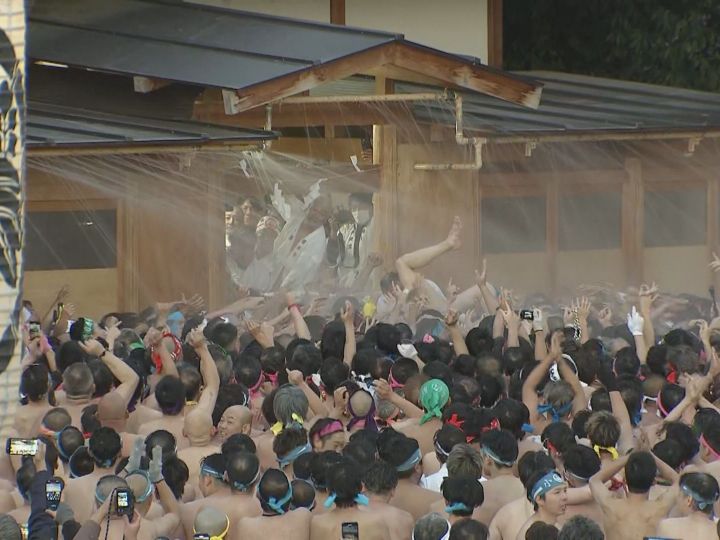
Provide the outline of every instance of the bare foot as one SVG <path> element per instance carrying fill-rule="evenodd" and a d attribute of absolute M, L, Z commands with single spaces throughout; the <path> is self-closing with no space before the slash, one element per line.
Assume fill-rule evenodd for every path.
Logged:
<path fill-rule="evenodd" d="M 455 216 L 447 240 L 452 249 L 456 250 L 460 248 L 462 243 L 460 238 L 460 234 L 462 229 L 462 223 L 459 216 Z"/>

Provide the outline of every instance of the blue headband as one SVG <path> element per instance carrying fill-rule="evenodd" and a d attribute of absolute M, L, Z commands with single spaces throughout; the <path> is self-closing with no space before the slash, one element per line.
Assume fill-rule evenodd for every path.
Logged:
<path fill-rule="evenodd" d="M 253 479 L 246 483 L 234 481 L 230 484 L 233 490 L 245 492 L 255 483 L 260 475 L 260 469 L 259 467 Z"/>
<path fill-rule="evenodd" d="M 534 502 L 537 497 L 544 495 L 556 487 L 567 484 L 555 470 L 551 470 L 535 483 L 531 491 L 530 498 L 529 497 L 530 502 Z"/>
<path fill-rule="evenodd" d="M 312 445 L 308 442 L 303 446 L 299 446 L 293 449 L 281 458 L 277 458 L 277 460 L 281 469 L 294 462 L 300 456 L 312 451 Z"/>
<path fill-rule="evenodd" d="M 214 478 L 219 480 L 224 481 L 224 475 L 217 471 L 211 467 L 203 460 L 201 463 L 200 473 Z"/>
<path fill-rule="evenodd" d="M 464 503 L 460 502 L 455 502 L 445 507 L 445 512 L 449 514 L 453 514 L 458 511 L 465 512 L 471 512 L 474 510 L 470 508 Z"/>
<path fill-rule="evenodd" d="M 270 497 L 266 502 L 267 506 L 268 506 L 278 514 L 283 515 L 285 511 L 283 507 L 292 497 L 293 493 L 291 484 L 289 484 L 288 489 L 286 493 L 282 498 L 278 499 L 274 497 Z M 261 495 L 259 489 L 257 492 L 258 498 L 263 499 Z"/>
<path fill-rule="evenodd" d="M 562 418 L 570 412 L 572 408 L 572 402 L 570 402 L 557 409 L 550 403 L 539 405 L 537 407 L 537 412 L 541 414 L 545 413 L 550 412 L 552 417 L 553 422 L 560 422 Z"/>
<path fill-rule="evenodd" d="M 685 485 L 680 485 L 680 487 L 683 492 L 686 495 L 691 497 L 697 506 L 699 510 L 703 510 L 710 506 L 714 505 L 718 498 L 711 500 L 706 499 L 690 488 Z"/>
<path fill-rule="evenodd" d="M 418 448 L 405 462 L 395 467 L 398 472 L 404 472 L 409 470 L 413 467 L 420 461 L 421 457 L 420 449 Z"/>
<path fill-rule="evenodd" d="M 353 498 L 354 502 L 360 505 L 365 506 L 369 506 L 369 499 L 364 495 L 360 493 Z M 337 494 L 334 492 L 329 495 L 324 504 L 324 508 L 328 509 L 334 504 L 337 497 Z"/>
<path fill-rule="evenodd" d="M 533 433 L 534 431 L 534 427 L 532 424 L 524 423 L 523 423 L 521 427 L 521 430 L 526 433 Z"/>
<path fill-rule="evenodd" d="M 483 453 L 492 459 L 496 463 L 508 467 L 512 467 L 514 463 L 513 461 L 506 461 L 502 459 L 494 452 L 486 446 L 482 446 L 481 449 Z"/>
<path fill-rule="evenodd" d="M 153 485 L 150 480 L 148 472 L 143 470 L 139 469 L 131 472 L 125 477 L 126 481 L 129 476 L 138 475 L 143 477 L 147 481 L 147 485 L 145 491 L 142 495 L 135 497 L 136 502 L 141 503 L 148 499 L 148 497 L 152 494 L 153 490 Z"/>

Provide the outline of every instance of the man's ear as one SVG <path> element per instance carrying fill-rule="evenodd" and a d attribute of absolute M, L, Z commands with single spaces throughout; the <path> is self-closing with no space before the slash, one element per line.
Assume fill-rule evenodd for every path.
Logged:
<path fill-rule="evenodd" d="M 252 427 L 251 423 L 248 423 L 243 426 L 241 431 L 243 434 L 250 435 L 252 428 Z"/>

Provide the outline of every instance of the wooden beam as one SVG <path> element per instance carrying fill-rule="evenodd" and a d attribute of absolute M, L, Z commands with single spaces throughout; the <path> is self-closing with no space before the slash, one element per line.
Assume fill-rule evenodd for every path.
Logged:
<path fill-rule="evenodd" d="M 707 182 L 707 192 L 706 230 L 707 260 L 711 261 L 714 253 L 718 253 L 718 240 L 720 224 L 720 215 L 719 204 L 720 190 L 718 184 L 718 178 L 716 176 Z M 718 289 L 718 274 L 708 268 L 708 277 L 710 281 L 716 289 L 716 296 Z"/>
<path fill-rule="evenodd" d="M 471 65 L 457 57 L 450 55 L 439 54 L 435 51 L 410 42 L 399 42 L 393 44 L 392 64 L 419 73 L 432 73 L 434 77 L 441 79 L 459 88 L 471 90 L 534 109 L 538 108 L 543 87 L 526 79 L 514 76 L 480 65 Z"/>
<path fill-rule="evenodd" d="M 397 127 L 393 125 L 386 125 L 381 127 L 383 132 L 380 138 L 383 145 L 381 152 L 383 157 L 380 179 L 380 192 L 375 196 L 376 217 L 380 221 L 376 229 L 385 233 L 377 236 L 374 249 L 383 256 L 385 268 L 392 268 L 395 260 L 399 256 L 398 237 L 398 224 L 397 213 L 399 209 L 398 202 L 398 164 Z"/>
<path fill-rule="evenodd" d="M 621 230 L 622 246 L 625 274 L 628 280 L 627 284 L 637 286 L 642 283 L 644 276 L 644 191 L 642 179 L 643 175 L 641 162 L 636 158 L 627 158 L 625 164 L 625 169 L 630 180 L 623 185 L 622 198 L 622 226 Z"/>
<path fill-rule="evenodd" d="M 546 242 L 547 286 L 551 296 L 554 297 L 557 291 L 557 263 L 559 247 L 559 183 L 557 179 L 553 179 L 547 184 L 546 193 Z"/>
<path fill-rule="evenodd" d="M 345 25 L 346 23 L 346 11 L 345 0 L 330 0 L 330 24 Z"/>
<path fill-rule="evenodd" d="M 502 69 L 503 59 L 503 0 L 487 0 L 487 16 L 488 38 L 488 65 L 495 68 Z"/>
<path fill-rule="evenodd" d="M 140 76 L 135 76 L 133 79 L 134 91 L 140 93 L 149 93 L 172 84 L 171 81 Z"/>

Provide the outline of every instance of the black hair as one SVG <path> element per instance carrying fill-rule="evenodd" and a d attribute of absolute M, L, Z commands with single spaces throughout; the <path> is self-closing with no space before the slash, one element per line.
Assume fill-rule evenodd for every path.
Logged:
<path fill-rule="evenodd" d="M 345 343 L 345 327 L 343 321 L 332 321 L 325 326 L 322 333 L 320 351 L 323 359 L 334 358 L 343 358 Z"/>
<path fill-rule="evenodd" d="M 56 362 L 59 371 L 63 372 L 71 365 L 77 363 L 86 363 L 88 356 L 77 341 L 70 340 L 61 345 L 56 356 Z"/>
<path fill-rule="evenodd" d="M 695 509 L 711 516 L 714 516 L 714 504 L 720 497 L 720 487 L 717 480 L 710 474 L 699 472 L 684 473 L 680 478 L 679 483 L 681 487 L 687 489 L 702 499 L 700 502 L 693 497 L 693 505 Z"/>
<path fill-rule="evenodd" d="M 553 525 L 541 521 L 537 521 L 531 525 L 526 532 L 525 540 L 557 540 L 559 537 L 559 530 Z"/>
<path fill-rule="evenodd" d="M 303 446 L 308 443 L 307 432 L 303 427 L 288 427 L 276 436 L 273 441 L 272 447 L 275 454 L 278 458 L 282 458 L 294 449 L 298 447 Z"/>
<path fill-rule="evenodd" d="M 24 499 L 28 499 L 31 487 L 36 474 L 36 468 L 32 460 L 25 460 L 18 469 L 16 473 L 16 483 L 18 490 Z"/>
<path fill-rule="evenodd" d="M 669 383 L 665 383 L 662 388 L 657 397 L 658 408 L 663 409 L 668 413 L 672 411 L 682 400 L 685 396 L 685 389 L 677 384 Z M 662 410 L 660 410 L 661 414 L 665 415 Z"/>
<path fill-rule="evenodd" d="M 554 469 L 554 462 L 544 451 L 531 451 L 525 453 L 518 462 L 518 476 L 523 485 L 528 489 L 532 487 L 529 483 L 531 476 L 539 472 L 544 474 Z"/>
<path fill-rule="evenodd" d="M 350 368 L 347 364 L 336 358 L 326 358 L 320 370 L 320 375 L 324 388 L 328 395 L 332 395 L 341 383 L 347 380 L 350 375 Z"/>
<path fill-rule="evenodd" d="M 30 402 L 40 402 L 50 390 L 49 375 L 49 370 L 44 364 L 32 364 L 22 371 L 19 388 L 21 394 L 27 397 Z"/>
<path fill-rule="evenodd" d="M 590 406 L 593 412 L 597 412 L 602 411 L 612 412 L 612 407 L 609 394 L 606 389 L 602 388 L 598 388 L 591 394 L 590 401 Z"/>
<path fill-rule="evenodd" d="M 441 429 L 437 430 L 434 436 L 435 451 L 437 459 L 441 463 L 445 463 L 451 451 L 456 445 L 466 443 L 466 436 L 464 432 L 456 426 L 449 424 L 444 424 Z"/>
<path fill-rule="evenodd" d="M 67 463 L 71 455 L 80 447 L 84 446 L 85 442 L 85 439 L 82 432 L 76 427 L 71 425 L 65 427 L 58 433 L 57 440 L 57 447 L 60 458 L 64 463 Z"/>
<path fill-rule="evenodd" d="M 476 507 L 481 506 L 484 501 L 484 490 L 482 484 L 473 476 L 449 476 L 444 479 L 441 486 L 441 491 L 448 504 L 446 511 L 451 515 L 463 517 L 470 517 Z M 452 505 L 456 503 L 461 503 L 464 507 L 452 510 Z"/>
<path fill-rule="evenodd" d="M 465 518 L 455 522 L 452 526 L 450 530 L 449 540 L 487 540 L 489 537 L 489 529 L 485 524 L 476 520 L 469 518 Z"/>
<path fill-rule="evenodd" d="M 228 483 L 233 491 L 247 491 L 257 479 L 260 468 L 260 464 L 258 458 L 254 453 L 242 452 L 236 452 L 226 459 L 225 465 Z"/>
<path fill-rule="evenodd" d="M 493 455 L 498 457 L 503 463 L 494 462 L 500 467 L 512 467 L 518 457 L 518 443 L 516 438 L 508 431 L 502 430 L 490 430 L 483 434 L 482 441 L 482 446 L 491 451 Z"/>
<path fill-rule="evenodd" d="M 263 400 L 261 406 L 261 410 L 262 414 L 268 425 L 272 425 L 276 423 L 277 419 L 274 412 L 274 399 L 276 395 L 279 388 L 274 388 Z"/>
<path fill-rule="evenodd" d="M 164 415 L 177 415 L 181 413 L 185 405 L 186 389 L 179 377 L 170 375 L 166 375 L 158 382 L 155 388 L 154 394 L 159 407 Z"/>
<path fill-rule="evenodd" d="M 398 358 L 393 365 L 390 371 L 394 380 L 398 383 L 404 385 L 410 377 L 417 375 L 420 371 L 417 364 L 414 360 L 406 358 Z"/>
<path fill-rule="evenodd" d="M 376 325 L 377 327 L 377 346 L 379 350 L 386 354 L 393 355 L 398 355 L 398 346 L 400 343 L 400 332 L 394 325 L 382 323 L 380 323 Z"/>
<path fill-rule="evenodd" d="M 335 494 L 335 505 L 339 508 L 348 508 L 356 505 L 355 499 L 362 490 L 362 474 L 353 464 L 348 461 L 344 460 L 330 468 L 327 474 L 327 491 Z"/>
<path fill-rule="evenodd" d="M 502 395 L 504 388 L 502 383 L 498 377 L 480 374 L 477 379 L 480 386 L 480 394 L 481 398 L 480 405 L 483 407 L 493 407 Z"/>
<path fill-rule="evenodd" d="M 72 418 L 69 412 L 64 408 L 58 406 L 47 411 L 42 418 L 42 423 L 44 427 L 51 431 L 58 432 L 64 428 L 72 424 Z"/>
<path fill-rule="evenodd" d="M 327 489 L 328 475 L 331 469 L 338 464 L 347 462 L 347 459 L 337 452 L 329 451 L 325 451 L 314 455 L 310 463 L 310 472 L 313 483 L 318 490 L 323 490 Z"/>
<path fill-rule="evenodd" d="M 478 327 L 470 330 L 464 339 L 469 352 L 473 356 L 477 357 L 492 350 L 494 345 L 494 341 L 491 334 L 485 330 Z"/>
<path fill-rule="evenodd" d="M 268 469 L 263 475 L 258 485 L 257 490 L 258 495 L 263 511 L 267 514 L 279 514 L 278 509 L 270 507 L 269 503 L 270 499 L 281 500 L 287 495 L 291 488 L 290 482 L 284 472 L 278 469 Z M 287 512 L 292 504 L 292 497 L 287 502 L 279 507 L 283 512 Z"/>
<path fill-rule="evenodd" d="M 668 347 L 663 344 L 651 346 L 648 350 L 646 359 L 646 363 L 651 372 L 664 378 L 666 376 L 667 352 Z"/>
<path fill-rule="evenodd" d="M 71 455 L 68 464 L 69 471 L 72 477 L 76 478 L 86 476 L 90 474 L 94 471 L 95 465 L 94 460 L 86 446 L 81 446 Z"/>
<path fill-rule="evenodd" d="M 215 325 L 212 330 L 211 334 L 209 337 L 210 341 L 222 347 L 225 351 L 229 350 L 237 338 L 238 334 L 237 328 L 233 324 L 227 323 L 223 321 Z"/>
<path fill-rule="evenodd" d="M 186 362 L 181 362 L 177 364 L 178 377 L 184 388 L 184 397 L 186 401 L 196 401 L 199 397 L 202 384 L 202 377 L 198 369 Z"/>
<path fill-rule="evenodd" d="M 162 459 L 163 463 L 172 457 L 176 455 L 177 449 L 177 442 L 175 436 L 170 432 L 166 430 L 156 430 L 145 437 L 145 452 L 147 456 L 152 456 L 153 449 L 157 446 L 160 446 L 162 450 Z"/>
<path fill-rule="evenodd" d="M 309 510 L 313 510 L 315 503 L 316 493 L 314 487 L 306 480 L 296 478 L 291 482 L 292 494 L 292 509 L 302 508 L 306 508 Z"/>
<path fill-rule="evenodd" d="M 462 354 L 457 356 L 452 365 L 452 369 L 457 373 L 463 375 L 467 377 L 475 377 L 476 365 L 477 359 L 469 354 Z"/>
<path fill-rule="evenodd" d="M 360 439 L 352 440 L 342 449 L 342 455 L 354 464 L 360 471 L 364 471 L 375 461 L 377 453 L 377 449 L 375 445 L 366 440 Z"/>
<path fill-rule="evenodd" d="M 649 452 L 637 451 L 631 453 L 625 466 L 625 477 L 627 486 L 630 493 L 636 493 L 640 494 L 647 493 L 654 483 L 657 473 L 657 467 L 653 457 Z"/>
<path fill-rule="evenodd" d="M 579 479 L 587 481 L 600 470 L 601 466 L 600 458 L 594 450 L 586 446 L 576 444 L 566 449 L 563 453 L 563 462 L 565 470 Z"/>
<path fill-rule="evenodd" d="M 221 449 L 221 453 L 227 458 L 231 455 L 238 452 L 242 452 L 257 453 L 256 444 L 250 436 L 242 433 L 238 433 L 230 436 L 226 441 L 222 443 Z"/>
<path fill-rule="evenodd" d="M 284 373 L 285 367 L 285 350 L 280 346 L 276 345 L 262 350 L 260 357 L 261 366 L 264 372 L 272 374 L 276 373 L 279 374 Z"/>
<path fill-rule="evenodd" d="M 692 460 L 696 456 L 700 449 L 700 443 L 693 431 L 691 427 L 681 422 L 678 421 L 674 422 L 669 422 L 665 424 L 665 429 L 666 439 L 671 439 L 676 441 L 682 445 L 683 451 L 683 461 L 688 462 Z"/>
<path fill-rule="evenodd" d="M 408 437 L 400 433 L 393 431 L 394 435 L 383 436 L 391 430 L 384 430 L 378 440 L 378 454 L 381 459 L 385 460 L 396 468 L 408 461 L 419 448 L 417 440 Z M 414 471 L 412 467 L 405 471 L 398 471 L 399 478 L 407 478 L 411 477 Z"/>
<path fill-rule="evenodd" d="M 509 431 L 519 440 L 523 438 L 525 434 L 523 426 L 529 423 L 529 411 L 526 405 L 520 401 L 508 398 L 497 401 L 492 410 L 493 416 L 497 418 L 500 423 L 501 428 Z"/>
<path fill-rule="evenodd" d="M 375 349 L 361 349 L 356 352 L 353 358 L 351 365 L 351 369 L 358 376 L 362 376 L 371 375 L 376 369 L 381 357 Z"/>
<path fill-rule="evenodd" d="M 183 496 L 185 486 L 189 479 L 189 469 L 183 460 L 174 455 L 163 461 L 162 470 L 163 477 L 168 486 L 177 500 L 181 500 Z"/>
<path fill-rule="evenodd" d="M 437 379 L 443 381 L 450 389 L 453 385 L 453 375 L 452 370 L 448 365 L 438 361 L 429 361 L 423 368 L 422 373 L 429 377 L 431 379 Z"/>
<path fill-rule="evenodd" d="M 394 467 L 388 463 L 382 460 L 375 460 L 365 471 L 363 477 L 363 483 L 367 491 L 373 494 L 383 495 L 387 495 L 395 489 L 398 483 L 398 474 Z"/>
<path fill-rule="evenodd" d="M 573 358 L 577 368 L 577 373 L 579 380 L 588 385 L 592 384 L 597 377 L 600 367 L 600 361 L 597 355 L 592 354 L 582 347 L 576 352 Z"/>
<path fill-rule="evenodd" d="M 94 431 L 88 442 L 88 447 L 98 467 L 107 468 L 113 465 L 120 455 L 122 448 L 122 442 L 120 436 L 114 429 L 106 427 L 102 427 Z"/>
<path fill-rule="evenodd" d="M 102 426 L 97 416 L 97 404 L 90 404 L 82 409 L 81 420 L 81 426 L 83 433 L 91 435 Z"/>
<path fill-rule="evenodd" d="M 299 456 L 293 463 L 293 474 L 295 478 L 311 481 L 311 465 L 317 454 L 310 451 Z"/>
<path fill-rule="evenodd" d="M 541 441 L 545 446 L 549 441 L 560 454 L 577 443 L 571 428 L 566 424 L 562 422 L 555 422 L 546 426 L 541 434 Z"/>
<path fill-rule="evenodd" d="M 509 347 L 504 351 L 502 359 L 503 369 L 505 375 L 511 376 L 516 372 L 520 370 L 527 361 L 531 360 L 521 347 Z"/>
<path fill-rule="evenodd" d="M 236 382 L 240 383 L 249 388 L 256 387 L 262 375 L 262 369 L 260 360 L 251 355 L 241 354 L 237 360 L 233 365 L 233 369 Z"/>
<path fill-rule="evenodd" d="M 697 410 L 693 420 L 693 430 L 699 435 L 704 434 L 708 427 L 712 425 L 720 425 L 720 414 L 716 409 L 702 407 Z"/>
<path fill-rule="evenodd" d="M 322 364 L 322 356 L 318 348 L 311 344 L 301 344 L 295 348 L 292 356 L 287 363 L 288 370 L 300 370 L 305 378 L 319 372 Z"/>
<path fill-rule="evenodd" d="M 104 362 L 98 358 L 91 358 L 87 363 L 88 366 L 92 374 L 95 387 L 95 391 L 92 397 L 101 397 L 103 396 L 112 390 L 114 381 L 112 372 L 110 370 Z"/>
<path fill-rule="evenodd" d="M 581 410 L 576 413 L 573 418 L 572 425 L 572 429 L 576 437 L 580 439 L 587 437 L 586 425 L 588 420 L 592 414 L 592 411 L 586 410 Z"/>
<path fill-rule="evenodd" d="M 674 440 L 667 438 L 661 441 L 660 441 L 653 447 L 652 452 L 656 457 L 664 462 L 676 471 L 682 468 L 685 462 L 685 450 L 682 444 Z"/>
<path fill-rule="evenodd" d="M 622 398 L 628 412 L 633 425 L 638 425 L 642 418 L 641 414 L 643 397 L 642 383 L 637 378 L 626 376 L 618 377 L 617 384 Z"/>
<path fill-rule="evenodd" d="M 614 369 L 617 376 L 628 375 L 635 377 L 639 373 L 641 362 L 634 348 L 630 347 L 625 347 L 618 351 L 615 356 Z"/>

